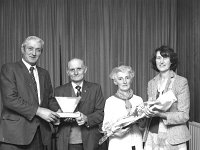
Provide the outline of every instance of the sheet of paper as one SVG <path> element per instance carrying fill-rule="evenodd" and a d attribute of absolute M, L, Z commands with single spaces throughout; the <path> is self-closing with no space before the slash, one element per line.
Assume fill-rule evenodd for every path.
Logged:
<path fill-rule="evenodd" d="M 74 111 L 76 108 L 80 100 L 80 97 L 55 97 L 60 107 L 63 112 L 74 112 Z"/>

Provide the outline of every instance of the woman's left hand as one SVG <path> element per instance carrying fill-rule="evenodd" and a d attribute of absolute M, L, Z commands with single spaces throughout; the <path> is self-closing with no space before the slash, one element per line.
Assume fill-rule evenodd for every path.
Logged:
<path fill-rule="evenodd" d="M 149 108 L 151 107 L 145 106 L 143 110 L 143 111 L 145 114 L 147 118 L 158 116 L 159 116 L 159 113 L 161 112 L 157 111 L 153 111 L 152 109 Z"/>

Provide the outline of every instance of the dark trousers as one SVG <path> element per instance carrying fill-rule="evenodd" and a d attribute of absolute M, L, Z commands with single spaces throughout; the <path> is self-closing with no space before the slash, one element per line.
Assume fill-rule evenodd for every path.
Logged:
<path fill-rule="evenodd" d="M 43 145 L 41 137 L 41 135 L 39 127 L 38 128 L 34 137 L 32 141 L 29 145 L 17 145 L 6 143 L 0 143 L 0 150 L 46 150 L 47 148 Z"/>
<path fill-rule="evenodd" d="M 69 150 L 85 150 L 83 148 L 83 144 L 69 144 Z"/>

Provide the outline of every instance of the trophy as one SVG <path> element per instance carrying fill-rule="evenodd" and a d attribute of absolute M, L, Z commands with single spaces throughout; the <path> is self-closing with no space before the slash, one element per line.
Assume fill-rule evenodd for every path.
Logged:
<path fill-rule="evenodd" d="M 78 112 L 74 112 L 81 98 L 82 97 L 55 97 L 60 107 L 62 112 L 57 114 L 62 118 L 66 118 L 68 117 L 72 118 L 76 118 L 80 116 L 80 113 Z"/>

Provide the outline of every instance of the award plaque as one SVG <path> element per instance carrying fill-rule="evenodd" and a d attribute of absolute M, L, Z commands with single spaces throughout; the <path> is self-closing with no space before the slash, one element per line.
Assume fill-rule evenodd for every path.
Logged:
<path fill-rule="evenodd" d="M 63 112 L 57 114 L 62 118 L 66 118 L 68 117 L 72 118 L 76 118 L 80 116 L 80 113 L 76 112 L 74 112 L 81 98 L 82 97 L 55 97 L 62 111 Z"/>

